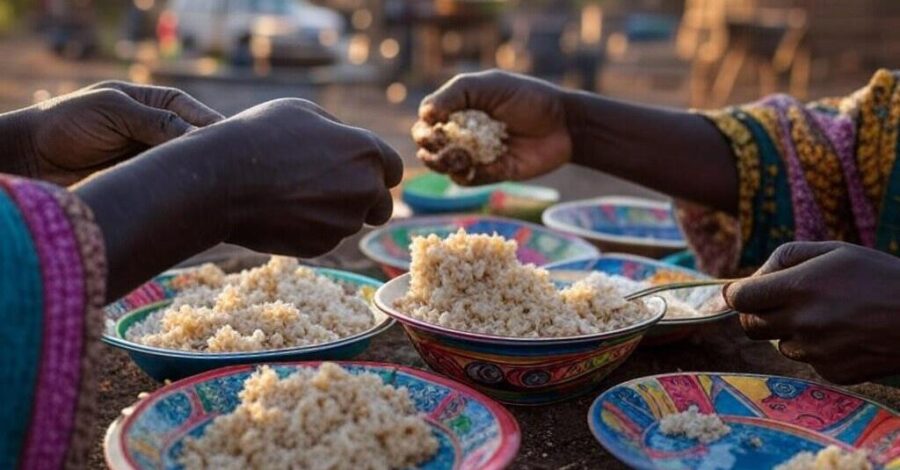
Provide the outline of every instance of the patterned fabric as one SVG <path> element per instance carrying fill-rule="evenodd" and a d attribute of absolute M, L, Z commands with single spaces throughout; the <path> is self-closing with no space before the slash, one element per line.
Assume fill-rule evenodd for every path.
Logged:
<path fill-rule="evenodd" d="M 760 265 L 781 244 L 792 241 L 842 240 L 876 248 L 900 255 L 900 165 L 896 165 L 900 116 L 900 73 L 879 69 L 867 86 L 847 97 L 804 104 L 786 95 L 775 95 L 751 104 L 704 114 L 720 131 L 730 144 L 739 175 L 739 196 L 737 218 L 680 201 L 677 212 L 700 269 L 718 276 L 729 276 L 745 273 Z"/>
<path fill-rule="evenodd" d="M 104 296 L 105 266 L 102 240 L 89 212 L 74 196 L 62 189 L 48 184 L 0 175 L 1 213 L 10 221 L 1 229 L 4 236 L 0 251 L 8 250 L 10 256 L 1 259 L 31 258 L 31 262 L 8 266 L 0 262 L 0 285 L 21 285 L 22 292 L 12 293 L 0 288 L 0 305 L 4 306 L 26 293 L 30 301 L 0 309 L 0 335 L 14 337 L 17 341 L 0 346 L 15 348 L 2 356 L 16 359 L 11 369 L 20 371 L 16 376 L 3 377 L 8 386 L 0 390 L 0 399 L 18 404 L 13 411 L 4 406 L 4 411 L 19 414 L 0 421 L 0 434 L 4 437 L 0 455 L 2 468 L 40 468 L 83 467 L 91 439 L 87 434 L 83 414 L 91 412 L 91 365 L 96 358 L 102 324 L 101 310 Z M 7 234 L 30 243 L 7 244 Z"/>

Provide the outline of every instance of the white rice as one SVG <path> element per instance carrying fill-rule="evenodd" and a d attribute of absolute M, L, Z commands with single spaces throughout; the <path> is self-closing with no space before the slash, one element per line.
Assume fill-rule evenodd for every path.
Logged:
<path fill-rule="evenodd" d="M 801 452 L 795 455 L 789 460 L 775 467 L 775 470 L 871 470 L 873 467 L 868 460 L 868 452 L 864 450 L 858 450 L 850 452 L 843 450 L 835 445 L 830 445 L 815 454 L 811 452 Z"/>
<path fill-rule="evenodd" d="M 582 281 L 558 292 L 547 271 L 532 265 L 521 265 L 516 256 L 517 244 L 498 235 L 468 234 L 462 229 L 444 239 L 432 235 L 414 238 L 411 245 L 410 288 L 406 295 L 396 301 L 395 307 L 415 318 L 457 330 L 511 337 L 562 337 L 598 333 L 626 327 L 650 318 L 653 312 L 641 301 L 627 302 L 609 285 L 595 285 Z"/>
<path fill-rule="evenodd" d="M 659 423 L 659 429 L 662 434 L 669 436 L 683 436 L 691 439 L 695 439 L 702 443 L 707 444 L 719 440 L 730 432 L 730 427 L 723 423 L 717 414 L 700 414 L 697 407 L 693 405 L 686 410 L 678 413 L 670 414 L 662 418 Z"/>
<path fill-rule="evenodd" d="M 374 325 L 374 317 L 361 293 L 349 294 L 341 285 L 286 257 L 273 257 L 266 265 L 228 276 L 214 265 L 208 264 L 177 278 L 174 282 L 181 290 L 169 307 L 150 314 L 144 321 L 129 328 L 125 339 L 141 344 L 168 349 L 211 352 L 257 351 L 302 346 L 332 341 L 365 331 Z"/>
<path fill-rule="evenodd" d="M 645 281 L 637 281 L 623 276 L 594 271 L 586 277 L 583 282 L 597 286 L 610 286 L 619 296 L 623 296 L 651 287 L 655 284 Z M 665 319 L 688 318 L 692 318 L 702 316 L 702 314 L 689 303 L 670 292 L 662 292 L 657 295 L 664 298 L 667 304 Z M 698 291 L 687 293 L 690 296 L 696 293 L 702 295 L 706 295 L 702 292 Z M 691 297 L 686 300 L 697 300 Z"/>
<path fill-rule="evenodd" d="M 493 119 L 483 111 L 470 109 L 451 113 L 447 121 L 430 126 L 422 122 L 417 123 L 412 130 L 412 135 L 417 144 L 430 151 L 432 159 L 440 166 L 455 173 L 460 173 L 469 168 L 469 179 L 473 175 L 475 166 L 491 164 L 506 152 L 504 141 L 507 137 L 506 124 Z"/>
<path fill-rule="evenodd" d="M 187 469 L 239 470 L 246 469 L 274 470 L 285 469 L 337 470 L 346 469 L 401 469 L 420 463 L 432 456 L 438 450 L 438 443 L 425 419 L 417 412 L 406 388 L 384 384 L 379 376 L 369 373 L 353 375 L 334 363 L 324 363 L 316 370 L 310 369 L 300 370 L 281 380 L 269 366 L 263 366 L 245 381 L 238 407 L 230 413 L 216 417 L 199 438 L 187 438 L 180 461 Z"/>

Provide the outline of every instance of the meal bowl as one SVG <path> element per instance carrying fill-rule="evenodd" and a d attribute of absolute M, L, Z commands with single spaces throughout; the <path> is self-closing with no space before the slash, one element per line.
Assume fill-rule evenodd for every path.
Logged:
<path fill-rule="evenodd" d="M 456 185 L 448 176 L 432 172 L 426 172 L 420 175 L 415 176 L 404 182 L 401 197 L 414 213 L 421 214 L 472 212 L 480 211 L 489 201 L 492 194 L 498 185 L 488 185 L 473 187 L 464 187 Z"/>
<path fill-rule="evenodd" d="M 608 389 L 599 396 L 588 411 L 588 424 L 593 434 L 603 447 L 629 467 L 642 470 L 703 468 L 728 469 L 767 469 L 787 461 L 800 451 L 816 452 L 829 445 L 836 445 L 844 450 L 867 449 L 874 468 L 900 468 L 900 414 L 870 400 L 830 385 L 794 378 L 752 374 L 699 372 L 665 374 L 638 378 Z M 705 444 L 680 436 L 666 436 L 659 431 L 659 423 L 663 416 L 683 411 L 694 405 L 703 414 L 716 413 L 731 431 L 717 441 Z"/>
<path fill-rule="evenodd" d="M 657 297 L 650 303 L 655 312 L 652 318 L 626 328 L 590 335 L 554 338 L 522 338 L 497 336 L 466 332 L 429 323 L 409 316 L 394 308 L 394 302 L 408 292 L 410 275 L 405 274 L 384 284 L 375 294 L 375 305 L 385 313 L 398 321 L 421 357 L 432 369 L 451 378 L 465 383 L 504 403 L 523 405 L 538 405 L 566 400 L 588 392 L 595 388 L 604 377 L 624 362 L 637 346 L 643 336 L 665 313 L 665 301 Z"/>
<path fill-rule="evenodd" d="M 519 246 L 517 254 L 520 261 L 538 265 L 599 255 L 598 249 L 578 237 L 557 232 L 536 224 L 506 218 L 476 215 L 447 215 L 397 220 L 367 234 L 359 243 L 360 250 L 369 258 L 379 263 L 385 274 L 392 278 L 404 273 L 409 269 L 410 258 L 409 245 L 413 237 L 434 234 L 444 238 L 462 228 L 471 234 L 497 234 L 511 240 L 516 240 Z"/>
<path fill-rule="evenodd" d="M 385 383 L 400 387 L 406 387 L 418 411 L 424 414 L 439 442 L 437 454 L 416 468 L 433 470 L 456 469 L 477 469 L 498 470 L 506 467 L 517 454 L 520 443 L 520 431 L 514 418 L 505 408 L 471 388 L 423 371 L 396 365 L 367 362 L 343 362 L 339 364 L 353 374 L 369 372 L 379 375 Z M 138 402 L 132 410 L 112 423 L 107 431 L 104 441 L 105 456 L 108 467 L 114 470 L 137 469 L 181 469 L 178 459 L 186 437 L 202 435 L 206 426 L 217 416 L 233 411 L 240 402 L 239 394 L 245 380 L 257 369 L 256 365 L 241 365 L 211 371 L 167 385 Z M 300 369 L 317 367 L 319 362 L 273 363 L 276 373 L 285 376 Z"/>
<path fill-rule="evenodd" d="M 603 272 L 610 275 L 618 275 L 636 281 L 647 281 L 653 284 L 709 279 L 706 275 L 697 271 L 634 255 L 611 253 L 596 257 L 550 264 L 544 267 L 553 273 L 555 279 L 564 279 L 572 283 L 594 271 Z M 730 309 L 718 309 L 713 313 L 699 317 L 663 319 L 647 332 L 641 344 L 643 346 L 654 346 L 674 343 L 684 339 L 707 324 L 720 321 L 737 313 Z M 672 291 L 672 295 L 698 309 L 719 294 L 721 288 L 714 286 Z"/>
<path fill-rule="evenodd" d="M 179 290 L 173 286 L 173 279 L 188 270 L 168 271 L 150 281 L 120 300 L 106 307 L 107 318 L 115 321 L 114 331 L 109 331 L 102 337 L 105 342 L 126 351 L 138 366 L 157 381 L 174 380 L 224 366 L 265 362 L 309 360 L 332 360 L 349 359 L 363 352 L 369 345 L 372 338 L 386 330 L 393 324 L 393 320 L 377 309 L 371 307 L 376 323 L 372 328 L 357 334 L 325 343 L 266 351 L 215 353 L 174 350 L 142 345 L 125 339 L 128 329 L 143 320 L 150 314 L 168 306 Z M 315 268 L 316 272 L 337 281 L 373 290 L 383 285 L 380 281 L 345 271 L 323 268 Z"/>
<path fill-rule="evenodd" d="M 634 197 L 612 196 L 557 204 L 544 211 L 542 218 L 544 225 L 562 232 L 579 236 L 590 241 L 604 251 L 616 251 L 632 253 L 656 258 L 687 248 L 686 241 L 676 221 L 670 203 Z"/>

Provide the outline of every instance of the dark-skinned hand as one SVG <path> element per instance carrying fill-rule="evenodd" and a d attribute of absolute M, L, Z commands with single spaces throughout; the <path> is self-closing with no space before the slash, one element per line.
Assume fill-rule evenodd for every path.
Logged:
<path fill-rule="evenodd" d="M 82 182 L 74 190 L 92 209 L 106 239 L 111 300 L 128 291 L 150 277 L 189 256 L 225 240 L 262 252 L 309 257 L 322 254 L 334 248 L 342 239 L 360 230 L 364 223 L 382 224 L 392 215 L 392 201 L 389 188 L 399 184 L 404 169 L 397 153 L 370 131 L 345 125 L 311 102 L 298 99 L 283 99 L 265 103 L 152 149 L 131 160 Z"/>
<path fill-rule="evenodd" d="M 467 185 L 488 183 L 507 180 L 523 180 L 549 172 L 569 161 L 572 153 L 572 141 L 567 127 L 563 90 L 547 82 L 520 75 L 493 70 L 484 72 L 458 75 L 422 101 L 419 110 L 420 121 L 429 124 L 446 121 L 451 113 L 468 109 L 482 110 L 494 119 L 506 123 L 509 137 L 506 142 L 508 152 L 493 163 L 475 168 L 475 174 L 469 179 L 469 170 L 449 175 L 458 183 Z M 434 161 L 427 149 L 421 148 L 418 155 L 427 164 Z M 433 167 L 437 172 L 443 168 Z"/>
<path fill-rule="evenodd" d="M 27 108 L 0 116 L 0 148 L 7 149 L 6 154 L 0 158 L 11 159 L 0 166 L 13 172 L 63 185 L 70 185 L 95 172 L 132 157 L 147 149 L 183 135 L 197 127 L 202 127 L 223 119 L 222 115 L 206 106 L 182 91 L 172 88 L 138 85 L 121 82 L 111 81 L 96 84 L 77 91 L 42 102 Z"/>
<path fill-rule="evenodd" d="M 739 313 L 742 326 L 750 338 L 779 340 L 779 349 L 786 357 L 811 364 L 822 377 L 839 384 L 857 383 L 900 373 L 900 298 L 897 294 L 900 287 L 900 259 L 885 253 L 859 246 L 840 242 L 794 242 L 779 247 L 759 271 L 749 278 L 726 286 L 725 299 Z"/>

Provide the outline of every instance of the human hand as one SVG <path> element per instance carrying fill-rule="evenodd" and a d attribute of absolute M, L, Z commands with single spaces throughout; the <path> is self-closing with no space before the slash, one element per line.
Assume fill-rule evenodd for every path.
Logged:
<path fill-rule="evenodd" d="M 488 183 L 507 180 L 523 180 L 549 172 L 569 161 L 572 153 L 572 141 L 567 125 L 563 90 L 547 82 L 521 75 L 494 70 L 483 72 L 458 75 L 422 101 L 419 110 L 419 125 L 446 121 L 451 113 L 468 109 L 482 110 L 494 119 L 506 123 L 508 136 L 506 141 L 507 153 L 490 164 L 475 167 L 475 174 L 470 176 L 468 167 L 461 173 L 449 175 L 458 183 L 467 185 Z M 429 150 L 422 148 L 418 150 L 420 159 L 437 171 L 444 169 L 429 163 L 436 161 Z"/>
<path fill-rule="evenodd" d="M 0 146 L 10 149 L 10 154 L 0 158 L 16 158 L 17 166 L 27 176 L 46 180 L 63 185 L 72 184 L 97 171 L 134 156 L 148 148 L 178 137 L 196 127 L 206 126 L 222 119 L 221 115 L 180 90 L 162 87 L 137 85 L 109 80 L 42 102 L 28 108 L 0 116 L 0 128 L 11 130 L 6 138 L 14 141 L 0 142 Z"/>
<path fill-rule="evenodd" d="M 794 242 L 779 247 L 753 277 L 727 285 L 724 292 L 727 303 L 740 313 L 740 321 L 748 336 L 754 339 L 778 339 L 780 352 L 786 357 L 811 364 L 821 376 L 833 382 L 843 384 L 856 383 L 900 373 L 900 298 L 896 295 L 900 284 L 900 259 L 872 249 L 840 242 Z"/>
<path fill-rule="evenodd" d="M 345 125 L 311 102 L 297 99 L 282 99 L 263 104 L 155 148 L 123 164 L 88 179 L 74 189 L 91 208 L 105 236 L 109 265 L 110 298 L 114 299 L 159 272 L 200 251 L 223 241 L 238 244 L 261 252 L 309 257 L 325 253 L 366 224 L 382 224 L 392 215 L 392 201 L 389 189 L 402 180 L 402 162 L 396 152 L 370 131 Z"/>

